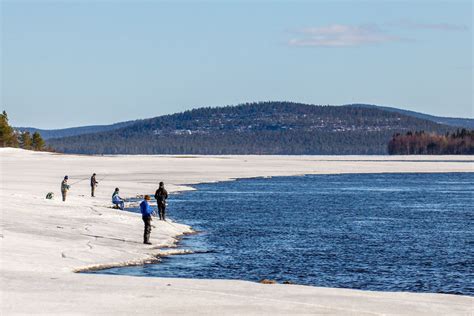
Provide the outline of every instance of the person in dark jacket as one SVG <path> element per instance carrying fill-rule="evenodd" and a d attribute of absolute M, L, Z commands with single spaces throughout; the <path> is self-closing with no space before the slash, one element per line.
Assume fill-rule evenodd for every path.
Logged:
<path fill-rule="evenodd" d="M 157 205 L 159 213 L 159 219 L 165 221 L 166 200 L 168 197 L 168 193 L 164 187 L 164 183 L 160 181 L 159 186 L 155 193 L 155 198 L 157 202 Z"/>
<path fill-rule="evenodd" d="M 140 204 L 140 206 L 142 217 L 142 219 L 144 223 L 144 239 L 143 243 L 146 244 L 151 244 L 150 240 L 149 242 L 151 231 L 151 225 L 153 210 L 149 204 L 148 201 L 150 200 L 150 196 L 146 195 L 145 194 L 144 199 Z"/>
<path fill-rule="evenodd" d="M 95 197 L 95 189 L 98 183 L 96 180 L 96 173 L 93 173 L 93 174 L 90 180 L 91 190 L 91 197 Z"/>
<path fill-rule="evenodd" d="M 68 181 L 68 176 L 66 175 L 61 183 L 61 187 L 62 199 L 63 201 L 67 201 L 66 200 L 67 193 L 70 188 L 70 186 L 67 181 Z"/>

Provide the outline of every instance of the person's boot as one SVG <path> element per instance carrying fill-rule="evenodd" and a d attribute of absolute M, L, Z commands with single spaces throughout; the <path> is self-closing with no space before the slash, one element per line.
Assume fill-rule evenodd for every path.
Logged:
<path fill-rule="evenodd" d="M 150 240 L 149 242 L 150 235 L 145 233 L 144 238 L 144 244 L 152 245 L 151 244 Z"/>

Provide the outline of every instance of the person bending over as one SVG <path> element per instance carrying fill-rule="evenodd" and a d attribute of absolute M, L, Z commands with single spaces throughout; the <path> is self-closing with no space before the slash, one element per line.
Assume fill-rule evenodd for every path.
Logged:
<path fill-rule="evenodd" d="M 116 188 L 112 196 L 112 203 L 116 206 L 120 208 L 122 211 L 124 208 L 124 201 L 119 195 L 119 188 Z"/>
<path fill-rule="evenodd" d="M 164 183 L 160 181 L 159 186 L 155 193 L 155 198 L 157 201 L 157 205 L 159 213 L 159 219 L 165 221 L 166 200 L 168 197 L 168 193 L 164 187 Z"/>
<path fill-rule="evenodd" d="M 151 231 L 151 225 L 153 210 L 149 204 L 148 201 L 150 200 L 150 196 L 145 194 L 144 199 L 140 204 L 140 206 L 142 217 L 142 219 L 144 223 L 144 239 L 143 243 L 146 244 L 151 244 L 150 240 L 149 242 Z"/>

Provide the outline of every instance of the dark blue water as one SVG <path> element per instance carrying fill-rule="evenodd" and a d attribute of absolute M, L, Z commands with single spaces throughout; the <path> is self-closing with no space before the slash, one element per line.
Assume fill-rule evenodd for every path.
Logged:
<path fill-rule="evenodd" d="M 390 291 L 432 292 L 474 295 L 474 173 L 451 173 L 447 174 L 377 174 L 315 175 L 295 177 L 258 178 L 195 186 L 199 190 L 171 196 L 168 208 L 170 217 L 204 233 L 184 238 L 180 246 L 206 253 L 167 257 L 160 264 L 104 270 L 99 273 L 143 275 L 162 277 L 215 278 L 257 280 L 264 278 L 318 286 Z"/>

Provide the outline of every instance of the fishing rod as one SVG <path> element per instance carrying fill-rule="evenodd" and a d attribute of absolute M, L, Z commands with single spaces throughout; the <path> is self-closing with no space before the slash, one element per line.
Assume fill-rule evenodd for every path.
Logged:
<path fill-rule="evenodd" d="M 89 177 L 85 177 L 87 178 L 84 178 L 69 184 L 71 186 L 81 182 L 85 180 L 89 179 Z M 106 174 L 105 176 L 98 180 L 100 181 L 104 180 L 108 175 Z"/>
<path fill-rule="evenodd" d="M 88 177 L 85 178 L 80 180 L 79 180 L 69 184 L 71 186 L 83 181 L 88 179 Z"/>

